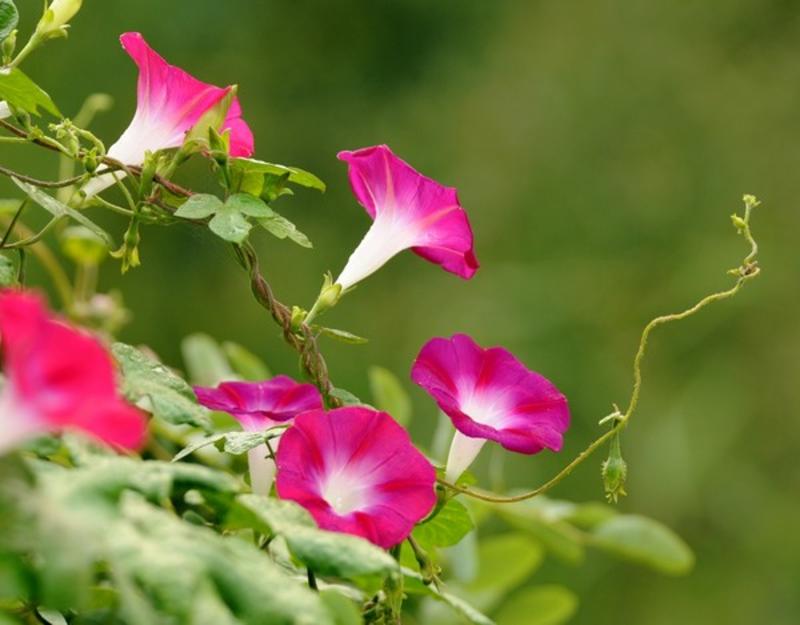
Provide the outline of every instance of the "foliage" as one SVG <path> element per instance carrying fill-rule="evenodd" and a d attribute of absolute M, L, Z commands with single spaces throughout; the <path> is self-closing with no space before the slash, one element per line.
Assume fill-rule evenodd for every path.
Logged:
<path fill-rule="evenodd" d="M 272 207 L 279 198 L 294 195 L 293 186 L 325 192 L 321 179 L 303 169 L 230 155 L 230 135 L 204 117 L 181 147 L 150 152 L 142 164 L 129 165 L 108 157 L 104 143 L 84 126 L 63 118 L 54 101 L 17 66 L 47 41 L 35 34 L 15 57 L 13 46 L 4 46 L 5 68 L 0 74 L 0 98 L 8 104 L 13 120 L 1 124 L 11 137 L 57 152 L 70 169 L 79 164 L 81 173 L 52 183 L 8 170 L 24 200 L 10 220 L 0 256 L 0 285 L 24 284 L 24 248 L 40 244 L 46 234 L 57 233 L 65 255 L 77 263 L 78 273 L 63 302 L 69 320 L 108 334 L 123 396 L 150 415 L 151 440 L 140 456 L 121 456 L 71 434 L 41 439 L 0 459 L 0 609 L 13 618 L 75 623 L 258 623 L 315 624 L 398 623 L 403 613 L 422 622 L 555 625 L 569 621 L 578 607 L 577 595 L 556 584 L 528 584 L 548 557 L 579 565 L 591 548 L 667 575 L 686 575 L 694 564 L 694 554 L 682 539 L 659 522 L 600 503 L 577 504 L 543 496 L 596 450 L 612 444 L 605 471 L 607 495 L 614 500 L 624 493 L 625 473 L 608 478 L 609 460 L 623 462 L 618 440 L 637 408 L 641 384 L 641 365 L 650 332 L 659 325 L 688 317 L 707 305 L 733 296 L 759 272 L 749 218 L 758 201 L 746 195 L 744 215 L 732 219 L 751 251 L 733 272 L 734 286 L 704 298 L 683 312 L 658 317 L 645 327 L 634 362 L 634 388 L 629 404 L 602 420 L 603 433 L 553 479 L 531 492 L 496 495 L 474 488 L 468 477 L 452 484 L 439 477 L 437 506 L 402 545 L 388 552 L 360 538 L 319 529 L 308 511 L 292 502 L 247 491 L 241 456 L 278 438 L 285 425 L 250 433 L 231 429 L 231 422 L 199 405 L 190 384 L 211 385 L 230 379 L 260 380 L 270 376 L 270 368 L 244 346 L 203 335 L 185 337 L 182 346 L 188 377 L 162 363 L 153 351 L 117 342 L 106 321 L 124 310 L 109 294 L 97 292 L 96 272 L 107 255 L 121 259 L 123 271 L 138 265 L 143 226 L 201 227 L 230 246 L 249 279 L 255 297 L 300 359 L 300 373 L 318 387 L 328 407 L 366 404 L 354 394 L 332 384 L 318 341 L 323 336 L 356 346 L 367 340 L 351 332 L 312 324 L 317 315 L 336 305 L 343 292 L 328 299 L 329 277 L 311 311 L 280 303 L 262 274 L 252 238 L 254 224 L 271 235 L 311 249 L 310 239 Z M 386 367 L 368 368 L 372 404 L 406 426 L 412 420 L 412 403 L 401 381 Z M 220 187 L 213 193 L 198 193 L 175 182 L 176 171 L 189 158 L 201 163 Z M 17 222 L 27 202 L 45 210 L 51 221 L 32 237 L 6 238 L 26 227 Z M 12 0 L 0 0 L 0 42 L 11 39 L 18 20 Z M 125 219 L 124 229 L 115 223 L 122 246 L 87 213 L 98 208 Z M 84 185 L 110 173 L 117 178 L 113 196 L 86 197 Z M 78 226 L 98 244 L 89 250 L 76 242 Z M 64 286 L 63 272 L 44 261 L 56 284 Z M 37 120 L 47 113 L 59 121 L 44 127 Z M 91 308 L 99 295 L 112 310 Z"/>

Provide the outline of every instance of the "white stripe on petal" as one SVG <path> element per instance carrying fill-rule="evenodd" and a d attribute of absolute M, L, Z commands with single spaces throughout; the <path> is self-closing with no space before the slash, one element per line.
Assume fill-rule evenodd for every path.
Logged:
<path fill-rule="evenodd" d="M 267 496 L 269 495 L 276 472 L 276 465 L 273 459 L 269 457 L 269 452 L 266 444 L 262 444 L 248 451 L 248 459 L 252 493 Z M 272 444 L 274 450 L 276 448 L 277 442 L 274 438 Z"/>
<path fill-rule="evenodd" d="M 43 428 L 38 427 L 38 421 L 21 402 L 10 381 L 8 380 L 0 393 L 0 455 L 18 446 L 23 442 L 39 433 Z"/>
<path fill-rule="evenodd" d="M 379 213 L 369 230 L 349 258 L 347 263 L 336 282 L 346 290 L 378 270 L 396 254 L 416 245 L 417 230 L 408 224 L 395 218 L 390 214 Z"/>
<path fill-rule="evenodd" d="M 469 437 L 463 434 L 459 431 L 456 431 L 450 449 L 447 462 L 445 476 L 447 481 L 454 483 L 472 463 L 486 442 L 486 439 Z"/>

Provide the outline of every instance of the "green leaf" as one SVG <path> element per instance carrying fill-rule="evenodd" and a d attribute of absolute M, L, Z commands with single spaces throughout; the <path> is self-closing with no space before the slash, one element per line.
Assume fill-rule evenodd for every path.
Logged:
<path fill-rule="evenodd" d="M 591 534 L 591 544 L 624 558 L 650 567 L 660 572 L 670 575 L 684 575 L 692 570 L 694 563 L 694 555 L 686 543 L 670 529 L 654 520 L 636 515 L 618 515 L 599 525 Z"/>
<path fill-rule="evenodd" d="M 123 376 L 123 392 L 127 399 L 143 409 L 171 424 L 180 425 L 185 424 L 208 429 L 210 424 L 208 410 L 198 404 L 191 388 L 185 381 L 173 373 L 170 369 L 150 358 L 138 349 L 123 343 L 115 343 L 112 347 L 112 353 L 120 365 Z"/>
<path fill-rule="evenodd" d="M 12 176 L 12 181 L 37 204 L 46 210 L 52 215 L 57 218 L 68 216 L 72 219 L 80 224 L 102 239 L 109 249 L 115 249 L 116 246 L 112 237 L 103 229 L 80 212 L 70 207 L 36 187 L 26 183 Z"/>
<path fill-rule="evenodd" d="M 298 230 L 294 224 L 268 207 L 266 208 L 271 214 L 257 219 L 260 225 L 274 236 L 280 239 L 288 238 L 299 245 L 308 248 L 313 247 L 312 243 L 303 233 Z"/>
<path fill-rule="evenodd" d="M 234 243 L 241 243 L 247 238 L 252 226 L 245 216 L 234 208 L 226 204 L 221 207 L 214 215 L 209 223 L 209 227 L 216 235 L 225 240 Z"/>
<path fill-rule="evenodd" d="M 266 364 L 257 356 L 242 346 L 234 342 L 224 342 L 222 348 L 230 364 L 236 373 L 245 380 L 258 381 L 269 379 L 273 376 Z"/>
<path fill-rule="evenodd" d="M 214 444 L 224 439 L 228 433 L 226 432 L 218 432 L 194 441 L 185 447 L 172 458 L 172 462 L 177 462 L 197 451 L 201 449 Z"/>
<path fill-rule="evenodd" d="M 402 573 L 406 581 L 405 586 L 406 592 L 427 595 L 448 606 L 471 623 L 475 625 L 496 625 L 494 621 L 482 613 L 464 600 L 453 594 L 441 591 L 432 584 L 425 584 L 423 576 L 419 573 L 403 566 Z"/>
<path fill-rule="evenodd" d="M 66 618 L 59 611 L 43 609 L 38 609 L 37 612 L 39 617 L 46 623 L 50 625 L 68 625 Z"/>
<path fill-rule="evenodd" d="M 185 337 L 181 344 L 182 355 L 188 372 L 190 381 L 196 385 L 212 387 L 223 381 L 236 379 L 235 375 L 231 369 L 225 356 L 218 344 L 212 337 L 201 333 L 197 333 Z"/>
<path fill-rule="evenodd" d="M 515 594 L 502 605 L 495 616 L 497 625 L 560 625 L 568 621 L 576 612 L 578 604 L 577 596 L 567 588 L 555 585 L 547 585 L 527 589 Z"/>
<path fill-rule="evenodd" d="M 585 552 L 580 533 L 568 523 L 550 515 L 534 500 L 493 506 L 495 513 L 512 526 L 525 531 L 546 547 L 552 554 L 570 564 L 578 564 L 585 558 Z"/>
<path fill-rule="evenodd" d="M 6 255 L 5 253 L 0 253 L 0 287 L 15 286 L 18 282 L 18 270 L 17 263 Z"/>
<path fill-rule="evenodd" d="M 5 100 L 11 107 L 39 116 L 39 107 L 59 118 L 61 114 L 49 95 L 17 67 L 10 70 L 0 69 L 0 100 Z"/>
<path fill-rule="evenodd" d="M 335 625 L 363 625 L 363 620 L 361 614 L 355 603 L 341 593 L 334 590 L 323 590 L 319 593 L 320 597 L 328 612 L 333 618 Z"/>
<path fill-rule="evenodd" d="M 293 183 L 303 186 L 317 189 L 324 192 L 326 188 L 325 184 L 316 176 L 308 172 L 298 168 L 265 162 L 256 159 L 242 158 L 234 158 L 230 160 L 230 165 L 233 170 L 245 174 L 271 174 L 281 176 L 288 174 L 288 180 Z"/>
<path fill-rule="evenodd" d="M 226 434 L 225 439 L 224 452 L 235 455 L 240 455 L 246 453 L 251 449 L 263 444 L 269 435 L 269 430 L 261 432 L 252 432 L 240 431 L 230 432 Z"/>
<path fill-rule="evenodd" d="M 273 212 L 262 199 L 247 193 L 238 193 L 233 195 L 226 201 L 225 205 L 232 210 L 251 217 L 267 217 L 272 216 Z"/>
<path fill-rule="evenodd" d="M 172 462 L 176 462 L 201 449 L 223 441 L 222 450 L 233 455 L 241 455 L 258 446 L 264 444 L 266 440 L 275 438 L 286 428 L 282 426 L 277 426 L 258 432 L 236 431 L 215 433 L 194 441 L 173 457 Z"/>
<path fill-rule="evenodd" d="M 217 619 L 207 620 L 210 614 L 223 614 L 230 623 L 273 623 L 277 625 L 333 625 L 333 621 L 317 595 L 284 574 L 279 567 L 252 545 L 239 540 L 223 538 L 209 529 L 181 522 L 170 514 L 130 497 L 123 501 L 122 511 L 126 523 L 120 525 L 111 543 L 109 560 L 113 569 L 122 569 L 151 600 L 153 606 L 178 617 L 170 622 L 221 622 Z"/>
<path fill-rule="evenodd" d="M 175 216 L 188 219 L 205 219 L 216 213 L 223 205 L 222 201 L 217 197 L 209 194 L 194 194 L 175 211 Z"/>
<path fill-rule="evenodd" d="M 477 578 L 467 586 L 470 598 L 481 609 L 490 610 L 527 579 L 538 569 L 544 558 L 543 549 L 538 542 L 521 533 L 506 533 L 485 538 L 479 544 L 479 572 Z"/>
<path fill-rule="evenodd" d="M 371 393 L 377 408 L 388 413 L 404 426 L 410 422 L 412 408 L 410 399 L 403 386 L 396 376 L 389 370 L 381 367 L 373 366 L 368 370 L 368 375 Z"/>
<path fill-rule="evenodd" d="M 344 406 L 363 406 L 367 405 L 358 397 L 346 389 L 336 387 L 331 391 L 331 396 L 341 401 Z"/>
<path fill-rule="evenodd" d="M 16 29 L 19 19 L 17 8 L 12 0 L 0 0 L 0 44 Z"/>
<path fill-rule="evenodd" d="M 377 575 L 387 575 L 398 570 L 398 564 L 389 554 L 365 540 L 354 536 L 317 529 L 307 512 L 292 502 L 282 501 L 256 495 L 242 495 L 236 499 L 253 525 L 262 531 L 283 536 L 292 554 L 305 565 L 322 576 L 332 576 L 351 579 Z"/>
<path fill-rule="evenodd" d="M 418 525 L 413 531 L 414 538 L 426 549 L 452 546 L 458 543 L 474 528 L 474 524 L 467 508 L 455 499 L 450 499 L 432 518 Z"/>
<path fill-rule="evenodd" d="M 344 343 L 357 345 L 358 344 L 366 344 L 369 339 L 364 338 L 343 330 L 318 326 L 314 326 L 314 329 L 318 331 L 321 335 L 328 336 Z"/>

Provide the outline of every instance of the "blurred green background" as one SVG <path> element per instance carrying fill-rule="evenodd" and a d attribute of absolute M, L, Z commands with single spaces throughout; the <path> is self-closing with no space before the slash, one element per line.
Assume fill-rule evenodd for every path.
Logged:
<path fill-rule="evenodd" d="M 239 84 L 245 115 L 256 134 L 257 157 L 313 170 L 330 185 L 325 195 L 306 190 L 275 205 L 316 243 L 313 252 L 257 234 L 256 242 L 277 295 L 288 303 L 311 305 L 325 270 L 338 271 L 370 222 L 352 196 L 335 152 L 384 142 L 424 173 L 457 188 L 475 229 L 481 271 L 468 284 L 406 252 L 369 280 L 325 319 L 370 339 L 368 346 L 323 345 L 336 384 L 367 397 L 367 365 L 384 365 L 405 380 L 416 351 L 429 337 L 467 331 L 483 344 L 502 344 L 557 383 L 570 399 L 574 421 L 561 454 L 507 459 L 508 487 L 538 485 L 598 434 L 597 420 L 630 395 L 631 361 L 643 323 L 657 314 L 679 310 L 730 282 L 724 270 L 737 265 L 745 248 L 728 221 L 746 191 L 764 201 L 754 220 L 764 274 L 735 299 L 655 333 L 645 365 L 642 403 L 622 443 L 630 468 L 629 495 L 618 507 L 648 515 L 674 527 L 697 552 L 697 566 L 690 576 L 672 579 L 593 553 L 578 569 L 549 561 L 534 581 L 563 583 L 581 594 L 581 608 L 572 622 L 581 625 L 704 623 L 793 625 L 800 621 L 800 466 L 797 460 L 800 374 L 798 165 L 800 158 L 800 5 L 790 0 L 610 1 L 310 1 L 87 0 L 68 41 L 54 42 L 26 63 L 26 70 L 53 95 L 66 115 L 74 114 L 86 94 L 99 90 L 113 95 L 118 105 L 93 127 L 110 144 L 125 127 L 135 108 L 135 69 L 116 41 L 127 30 L 139 30 L 163 56 L 208 82 Z M 250 295 L 246 280 L 225 244 L 208 233 L 188 228 L 148 229 L 141 247 L 143 266 L 120 279 L 117 264 L 105 267 L 103 286 L 121 286 L 135 318 L 120 338 L 153 346 L 168 363 L 180 366 L 180 337 L 198 331 L 247 344 L 279 372 L 296 373 L 296 360 Z M 553 493 L 577 501 L 602 498 L 597 456 Z M 415 400 L 414 437 L 428 443 L 437 413 L 427 396 L 407 383 Z M 56 159 L 26 147 L 12 161 L 26 172 L 53 178 Z M 25 33 L 42 3 L 20 0 Z M 191 186 L 204 186 L 199 165 L 182 179 Z M 477 469 L 481 474 L 491 454 L 484 452 Z M 111 221 L 119 238 L 125 224 Z"/>

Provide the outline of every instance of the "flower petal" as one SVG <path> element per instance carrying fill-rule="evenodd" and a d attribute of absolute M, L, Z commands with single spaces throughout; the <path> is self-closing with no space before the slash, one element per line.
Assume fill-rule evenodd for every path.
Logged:
<path fill-rule="evenodd" d="M 474 251 L 471 226 L 454 188 L 446 187 L 414 170 L 410 165 L 393 154 L 387 146 L 382 145 L 353 151 L 341 151 L 337 157 L 348 164 L 348 175 L 354 195 L 375 222 L 352 255 L 337 282 L 345 288 L 349 288 L 375 271 L 399 251 L 410 248 L 420 256 L 465 279 L 471 278 L 479 267 Z"/>
<path fill-rule="evenodd" d="M 286 376 L 280 375 L 266 381 L 258 382 L 242 382 L 234 381 L 221 383 L 216 388 L 194 387 L 195 393 L 200 403 L 209 409 L 227 412 L 236 418 L 246 430 L 258 431 L 277 423 L 289 421 L 299 413 L 309 410 L 321 409 L 323 405 L 322 398 L 317 388 L 310 384 L 301 384 Z"/>
<path fill-rule="evenodd" d="M 223 88 L 202 82 L 180 68 L 169 64 L 149 46 L 140 33 L 130 32 L 119 37 L 123 47 L 137 65 L 139 70 L 137 93 L 137 108 L 131 124 L 108 150 L 108 156 L 129 165 L 142 165 L 146 152 L 181 147 L 186 134 L 200 119 L 205 113 L 225 97 L 232 87 Z M 230 131 L 230 155 L 237 157 L 251 156 L 255 150 L 252 132 L 242 117 L 242 111 L 238 99 L 234 99 L 220 132 Z M 92 179 L 82 190 L 89 197 L 101 191 L 114 183 L 114 177 L 110 174 Z"/>
<path fill-rule="evenodd" d="M 34 422 L 41 432 L 73 427 L 80 429 L 110 444 L 135 449 L 143 442 L 146 422 L 143 415 L 120 398 L 117 392 L 113 362 L 104 347 L 93 337 L 49 317 L 43 303 L 38 297 L 28 294 L 5 291 L 0 294 L 0 327 L 7 380 L 19 409 L 7 418 L 23 418 Z"/>
<path fill-rule="evenodd" d="M 536 372 L 529 370 L 508 351 L 498 347 L 483 349 L 466 335 L 458 334 L 449 339 L 435 338 L 428 342 L 421 350 L 413 366 L 411 376 L 413 381 L 430 393 L 444 412 L 449 415 L 458 431 L 468 437 L 493 440 L 510 450 L 528 454 L 536 453 L 547 447 L 557 452 L 563 445 L 563 433 L 569 426 L 569 411 L 566 399 L 551 382 Z"/>
<path fill-rule="evenodd" d="M 327 412 L 321 410 L 306 412 L 296 417 L 294 424 L 284 435 L 277 457 L 278 468 L 277 491 L 282 498 L 293 500 L 307 508 L 321 528 L 361 536 L 384 548 L 392 547 L 406 538 L 416 523 L 427 515 L 435 504 L 435 470 L 422 454 L 413 447 L 406 431 L 387 414 L 363 407 L 346 407 Z"/>

